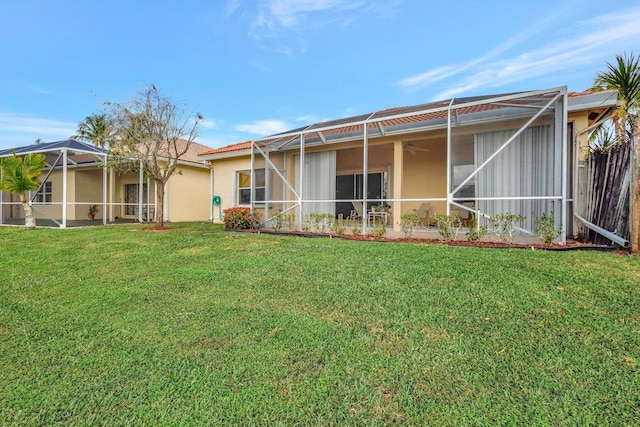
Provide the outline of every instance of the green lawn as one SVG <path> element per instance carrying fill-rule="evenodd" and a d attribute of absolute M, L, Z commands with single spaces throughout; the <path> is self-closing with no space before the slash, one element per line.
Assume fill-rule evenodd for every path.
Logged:
<path fill-rule="evenodd" d="M 135 225 L 63 230 L 0 228 L 0 425 L 365 425 L 638 425 L 640 414 L 640 257 L 590 251 L 553 252 L 382 243 L 231 233 L 211 224 L 175 224 L 169 232 L 142 231 Z"/>

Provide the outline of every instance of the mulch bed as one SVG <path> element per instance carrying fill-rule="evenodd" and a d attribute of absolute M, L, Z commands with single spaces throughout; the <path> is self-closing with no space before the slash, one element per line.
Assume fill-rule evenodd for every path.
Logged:
<path fill-rule="evenodd" d="M 237 230 L 225 227 L 225 231 L 229 231 L 246 232 L 260 234 L 283 235 L 296 236 L 308 238 L 337 238 L 349 240 L 372 242 L 401 243 L 442 244 L 453 246 L 480 247 L 485 248 L 512 249 L 535 249 L 557 251 L 580 250 L 618 251 L 621 253 L 628 253 L 618 246 L 597 245 L 586 242 L 582 242 L 569 239 L 565 245 L 557 244 L 546 245 L 542 244 L 517 244 L 519 243 L 508 244 L 501 242 L 488 241 L 474 242 L 459 240 L 446 242 L 438 239 L 418 238 L 400 238 L 378 237 L 367 235 L 353 235 L 347 234 L 341 235 L 326 233 L 319 233 L 288 231 L 277 231 L 265 229 L 255 229 Z"/>

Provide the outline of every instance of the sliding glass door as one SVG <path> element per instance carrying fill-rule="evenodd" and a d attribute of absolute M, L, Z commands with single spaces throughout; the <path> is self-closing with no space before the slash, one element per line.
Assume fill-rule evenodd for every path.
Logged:
<path fill-rule="evenodd" d="M 348 217 L 353 209 L 352 200 L 363 199 L 363 174 L 346 174 L 336 176 L 336 205 L 336 215 L 342 214 L 344 218 Z M 379 200 L 383 198 L 385 194 L 384 187 L 384 172 L 368 173 L 367 184 L 367 210 L 370 210 L 372 206 L 379 204 Z M 345 200 L 344 202 L 339 200 Z"/>

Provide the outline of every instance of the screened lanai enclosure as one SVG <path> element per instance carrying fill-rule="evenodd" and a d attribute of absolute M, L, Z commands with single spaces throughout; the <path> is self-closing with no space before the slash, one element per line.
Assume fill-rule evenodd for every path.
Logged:
<path fill-rule="evenodd" d="M 40 153 L 46 158 L 46 165 L 40 178 L 41 185 L 37 190 L 29 193 L 28 197 L 38 226 L 50 226 L 64 228 L 74 226 L 106 224 L 118 220 L 146 221 L 152 219 L 155 207 L 154 200 L 154 189 L 148 179 L 137 173 L 122 174 L 117 177 L 119 185 L 115 185 L 116 173 L 108 169 L 108 153 L 99 147 L 73 140 L 67 140 L 15 148 L 16 155 L 21 156 L 31 153 Z M 0 191 L 0 224 L 24 224 L 24 214 L 22 205 L 17 195 Z M 13 150 L 0 150 L 0 157 L 13 156 Z M 91 206 L 94 213 L 89 215 Z"/>
<path fill-rule="evenodd" d="M 435 214 L 460 215 L 469 226 L 475 218 L 480 225 L 488 225 L 488 218 L 501 213 L 519 214 L 526 218 L 518 225 L 521 235 L 534 235 L 535 219 L 544 214 L 553 216 L 556 225 L 564 230 L 559 240 L 564 242 L 567 230 L 572 228 L 568 209 L 570 205 L 569 160 L 572 148 L 567 141 L 567 90 L 563 88 L 479 97 L 459 98 L 409 107 L 389 109 L 355 117 L 321 123 L 253 141 L 251 151 L 251 169 L 253 178 L 246 194 L 252 208 L 262 211 L 264 224 L 268 226 L 277 213 L 293 214 L 298 222 L 313 213 L 359 217 L 366 224 L 377 219 L 381 211 L 389 225 L 398 228 L 398 220 L 404 212 L 417 212 L 427 226 Z"/>

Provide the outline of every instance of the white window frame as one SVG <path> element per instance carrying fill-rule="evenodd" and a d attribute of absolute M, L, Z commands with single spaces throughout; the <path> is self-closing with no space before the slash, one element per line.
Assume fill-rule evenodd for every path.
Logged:
<path fill-rule="evenodd" d="M 36 194 L 35 199 L 34 197 L 34 202 L 40 204 L 48 205 L 52 204 L 52 181 L 45 181 L 41 186 L 40 190 Z"/>
<path fill-rule="evenodd" d="M 254 187 L 256 191 L 256 196 L 258 195 L 258 190 L 262 189 L 263 197 L 256 197 L 255 203 L 256 202 L 264 202 L 266 193 L 266 183 L 265 168 L 258 168 L 254 170 L 254 174 L 251 177 L 251 170 L 241 170 L 235 172 L 235 187 L 234 192 L 237 202 L 238 206 L 251 206 L 251 185 L 257 173 L 261 173 L 265 176 L 262 180 L 264 185 Z M 241 181 L 240 176 L 242 174 L 249 175 L 251 178 L 248 186 L 241 187 L 240 184 Z M 247 190 L 249 193 L 249 201 L 243 204 L 243 199 L 240 192 L 246 192 Z"/>

